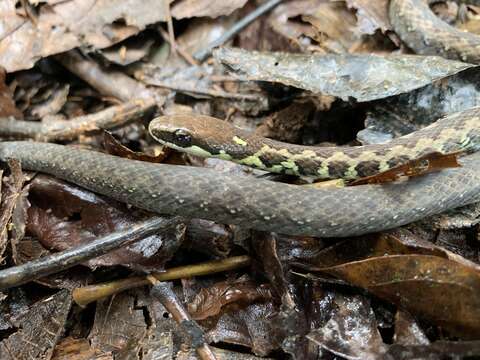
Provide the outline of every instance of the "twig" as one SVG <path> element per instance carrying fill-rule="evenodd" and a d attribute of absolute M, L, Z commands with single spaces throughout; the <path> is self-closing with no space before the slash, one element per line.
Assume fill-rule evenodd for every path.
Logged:
<path fill-rule="evenodd" d="M 224 44 L 226 42 L 235 36 L 239 32 L 259 17 L 269 11 L 283 1 L 281 0 L 271 0 L 266 2 L 237 22 L 220 37 L 209 44 L 208 44 L 206 48 L 195 53 L 194 58 L 199 61 L 202 62 L 209 56 L 214 48 Z"/>
<path fill-rule="evenodd" d="M 197 65 L 200 63 L 194 59 L 190 53 L 189 53 L 176 43 L 173 46 L 169 37 L 169 35 L 164 29 L 159 26 L 157 29 L 163 39 L 169 43 L 171 47 L 175 46 L 175 48 L 180 55 L 191 65 Z"/>
<path fill-rule="evenodd" d="M 175 54 L 177 50 L 176 42 L 175 41 L 175 37 L 171 12 L 170 4 L 166 5 L 167 11 L 167 24 L 168 32 L 169 44 L 170 42 L 172 52 Z"/>
<path fill-rule="evenodd" d="M 145 86 L 140 82 L 118 71 L 113 71 L 104 69 L 95 62 L 82 57 L 77 51 L 71 51 L 58 55 L 54 58 L 70 71 L 88 83 L 102 94 L 113 96 L 123 101 L 127 101 L 140 98 L 154 98 L 159 106 L 164 103 L 164 98 L 155 92 Z"/>
<path fill-rule="evenodd" d="M 158 281 L 154 276 L 149 275 L 148 278 L 153 285 L 151 292 L 151 294 L 157 298 L 171 315 L 181 328 L 190 341 L 191 347 L 195 348 L 198 355 L 201 360 L 215 360 L 216 358 L 209 345 L 206 343 L 204 333 L 198 324 L 192 319 L 175 294 L 168 283 Z"/>
<path fill-rule="evenodd" d="M 179 217 L 170 218 L 158 217 L 153 217 L 145 221 L 137 224 L 126 230 L 117 232 L 98 239 L 88 244 L 40 258 L 27 263 L 0 271 L 0 289 L 4 289 L 20 285 L 33 280 L 55 273 L 65 270 L 90 259 L 96 257 L 103 255 L 108 252 L 118 248 L 132 243 L 156 233 L 168 230 L 182 221 Z"/>
<path fill-rule="evenodd" d="M 226 259 L 206 262 L 194 265 L 182 266 L 169 269 L 164 272 L 159 272 L 151 274 L 159 281 L 166 281 L 210 274 L 232 270 L 250 265 L 250 257 L 246 256 L 237 256 Z M 148 279 L 144 276 L 138 276 L 89 286 L 81 287 L 74 290 L 72 294 L 74 301 L 81 306 L 85 306 L 92 302 L 128 289 L 146 285 L 150 283 Z"/>
<path fill-rule="evenodd" d="M 152 81 L 152 85 L 172 90 L 183 93 L 187 93 L 203 95 L 211 97 L 216 97 L 230 99 L 249 101 L 262 101 L 262 97 L 260 95 L 252 94 L 240 94 L 228 92 L 221 90 L 217 90 L 207 89 L 205 90 L 197 88 L 186 86 L 179 85 L 174 85 L 158 81 Z"/>
<path fill-rule="evenodd" d="M 27 139 L 34 139 L 37 141 L 49 141 L 72 140 L 83 134 L 95 132 L 103 129 L 108 130 L 119 128 L 128 124 L 141 117 L 146 113 L 154 108 L 156 103 L 153 99 L 138 99 L 116 106 L 110 107 L 96 113 L 77 117 L 66 121 L 50 122 L 48 123 L 18 120 L 10 118 L 0 118 L 0 136 L 8 138 Z"/>

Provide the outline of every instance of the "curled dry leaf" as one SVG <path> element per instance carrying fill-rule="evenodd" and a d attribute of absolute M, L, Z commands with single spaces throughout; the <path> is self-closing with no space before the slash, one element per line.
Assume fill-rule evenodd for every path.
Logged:
<path fill-rule="evenodd" d="M 360 102 L 375 100 L 410 91 L 431 83 L 436 80 L 452 75 L 474 66 L 469 64 L 433 56 L 393 55 L 388 56 L 368 55 L 312 55 L 248 51 L 235 48 L 219 48 L 214 51 L 215 58 L 235 74 L 244 76 L 251 80 L 275 82 L 308 90 L 314 93 L 332 95 L 345 100 L 352 98 Z"/>
<path fill-rule="evenodd" d="M 188 310 L 194 320 L 202 320 L 208 317 L 216 315 L 221 311 L 222 307 L 231 303 L 237 303 L 248 304 L 256 301 L 267 300 L 271 298 L 269 287 L 266 285 L 257 285 L 250 281 L 237 281 L 232 283 L 229 281 L 223 281 L 207 288 L 203 288 L 188 304 Z"/>
<path fill-rule="evenodd" d="M 170 152 L 169 148 L 163 147 L 161 153 L 155 156 L 149 155 L 141 152 L 137 152 L 133 151 L 120 143 L 110 132 L 104 130 L 103 137 L 103 142 L 104 146 L 108 153 L 114 155 L 130 159 L 149 162 L 158 163 L 163 162 Z"/>
<path fill-rule="evenodd" d="M 147 0 L 140 3 L 134 0 L 121 0 L 112 2 L 105 0 L 70 0 L 46 4 L 40 3 L 37 8 L 36 25 L 26 17 L 20 16 L 16 10 L 16 0 L 3 0 L 0 5 L 0 18 L 3 19 L 2 30 L 6 29 L 0 35 L 0 65 L 6 68 L 8 72 L 31 68 L 39 58 L 66 51 L 78 46 L 90 46 L 94 48 L 102 48 L 107 47 L 143 30 L 147 25 L 167 19 L 169 1 L 163 0 Z"/>

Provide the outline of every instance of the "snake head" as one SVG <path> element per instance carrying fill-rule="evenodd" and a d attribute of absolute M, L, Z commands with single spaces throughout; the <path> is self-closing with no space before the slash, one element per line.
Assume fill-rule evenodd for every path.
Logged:
<path fill-rule="evenodd" d="M 169 115 L 155 118 L 149 125 L 149 131 L 152 137 L 160 143 L 176 150 L 204 157 L 226 157 L 226 154 L 234 154 L 236 147 L 240 147 L 235 141 L 238 137 L 239 131 L 230 124 L 222 120 L 207 116 L 193 115 Z"/>

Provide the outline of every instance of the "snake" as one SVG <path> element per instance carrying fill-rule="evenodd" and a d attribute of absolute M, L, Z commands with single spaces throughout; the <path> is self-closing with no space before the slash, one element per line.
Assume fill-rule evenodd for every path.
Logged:
<path fill-rule="evenodd" d="M 173 149 L 199 156 L 219 158 L 271 172 L 298 176 L 311 181 L 331 179 L 353 180 L 371 176 L 397 167 L 410 161 L 432 154 L 447 154 L 457 152 L 472 152 L 480 149 L 480 113 L 477 107 L 439 119 L 430 125 L 410 134 L 394 139 L 388 143 L 346 147 L 319 147 L 290 144 L 261 137 L 235 127 L 227 122 L 208 116 L 174 115 L 158 117 L 150 122 L 149 129 L 150 133 L 155 140 Z"/>
<path fill-rule="evenodd" d="M 429 5 L 440 1 L 436 0 L 390 0 L 389 7 L 389 17 L 391 25 L 401 40 L 418 54 L 427 55 L 438 55 L 445 58 L 467 62 L 476 64 L 480 63 L 480 36 L 467 32 L 462 31 L 446 23 L 437 17 L 430 9 Z M 466 0 L 460 1 L 456 2 L 480 5 L 480 0 Z"/>
<path fill-rule="evenodd" d="M 265 179 L 222 173 L 209 168 L 143 162 L 63 145 L 24 141 L 5 141 L 0 143 L 0 160 L 18 159 L 24 169 L 47 173 L 95 192 L 152 212 L 198 218 L 260 230 L 295 235 L 322 237 L 348 237 L 395 228 L 447 210 L 480 201 L 480 151 L 478 153 L 480 108 L 472 108 L 445 117 L 430 126 L 386 144 L 360 147 L 313 148 L 284 144 L 261 138 L 221 125 L 201 126 L 206 117 L 183 118 L 183 123 L 178 127 L 181 116 L 161 117 L 153 120 L 149 128 L 154 138 L 175 148 L 203 156 L 213 156 L 272 171 L 323 179 L 337 176 L 351 179 L 387 169 L 409 159 L 430 152 L 446 153 L 459 150 L 471 153 L 459 159 L 461 166 L 393 183 L 336 188 L 313 188 L 270 181 Z M 436 24 L 426 3 L 419 0 L 392 0 L 389 7 L 392 26 L 409 47 L 421 54 L 434 53 L 475 63 L 476 46 L 465 45 L 470 40 L 453 40 L 451 28 L 445 25 L 433 36 L 430 27 Z M 448 35 L 444 43 L 440 40 L 446 31 Z M 457 32 L 461 39 L 469 35 Z"/>

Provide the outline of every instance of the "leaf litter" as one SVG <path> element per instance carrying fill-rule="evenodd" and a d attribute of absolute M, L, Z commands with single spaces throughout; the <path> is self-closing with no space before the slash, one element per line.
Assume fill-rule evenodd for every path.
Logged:
<path fill-rule="evenodd" d="M 300 0 L 282 2 L 267 13 L 257 12 L 261 1 L 214 2 L 202 0 L 152 1 L 7 1 L 0 2 L 0 86 L 0 134 L 3 140 L 18 137 L 95 149 L 136 161 L 206 167 L 241 177 L 264 177 L 272 181 L 295 182 L 292 178 L 274 177 L 217 159 L 206 160 L 162 148 L 148 136 L 148 121 L 158 114 L 200 114 L 218 117 L 257 134 L 292 143 L 323 146 L 379 143 L 416 130 L 444 115 L 478 105 L 478 66 L 432 56 L 418 56 L 405 46 L 390 25 L 386 1 L 348 0 L 344 1 Z M 175 219 L 172 226 L 124 247 L 44 277 L 3 291 L 0 297 L 1 358 L 64 358 L 217 359 L 315 359 L 334 358 L 356 359 L 455 358 L 480 356 L 478 203 L 386 232 L 339 240 L 266 233 L 201 219 Z M 134 228 L 151 214 L 53 178 L 21 171 L 21 164 L 11 162 L 2 168 L 0 249 L 3 263 L 0 278 L 9 270 L 47 260 L 67 249 L 82 249 L 94 240 Z M 458 153 L 441 158 L 433 155 L 364 182 L 404 181 L 407 176 L 425 176 L 422 171 L 454 166 Z M 474 32 L 477 8 L 438 3 L 431 7 L 441 19 Z M 224 42 L 205 62 L 196 57 L 222 35 Z M 71 292 L 83 293 L 85 302 L 73 303 Z M 149 283 L 169 294 L 150 293 Z M 150 278 L 169 274 L 160 285 Z M 241 24 L 249 14 L 254 22 Z"/>

